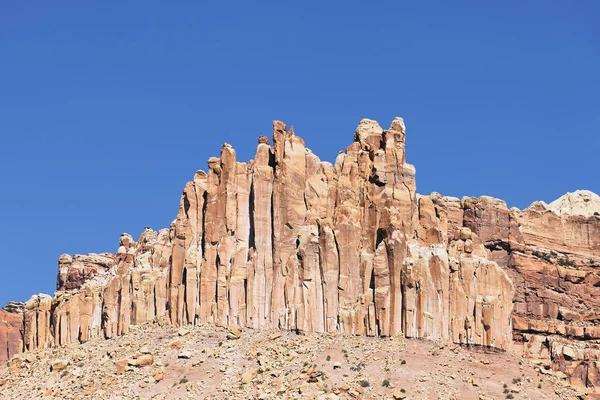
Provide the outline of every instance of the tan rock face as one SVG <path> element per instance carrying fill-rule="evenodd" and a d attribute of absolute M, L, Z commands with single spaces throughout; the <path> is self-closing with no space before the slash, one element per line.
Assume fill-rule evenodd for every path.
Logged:
<path fill-rule="evenodd" d="M 600 215 L 593 215 L 589 216 L 564 213 L 558 215 L 542 202 L 538 202 L 523 211 L 515 214 L 526 245 L 548 249 L 567 254 L 582 261 L 600 258 Z"/>

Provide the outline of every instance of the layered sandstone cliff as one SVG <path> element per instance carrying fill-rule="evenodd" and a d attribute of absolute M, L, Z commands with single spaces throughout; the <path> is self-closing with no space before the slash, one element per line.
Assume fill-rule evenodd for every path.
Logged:
<path fill-rule="evenodd" d="M 600 391 L 600 326 L 600 272 L 600 217 L 594 210 L 600 208 L 600 198 L 591 192 L 579 191 L 568 194 L 549 204 L 537 201 L 523 211 L 516 209 L 508 210 L 503 201 L 486 197 L 475 198 L 465 198 L 461 201 L 465 217 L 463 223 L 477 233 L 484 242 L 489 258 L 497 262 L 510 276 L 516 288 L 513 313 L 514 351 L 543 364 L 548 370 L 566 378 L 574 385 L 588 387 L 594 391 Z"/>
<path fill-rule="evenodd" d="M 274 121 L 272 143 L 261 135 L 254 160 L 239 162 L 231 145 L 223 144 L 220 156 L 208 159 L 208 172 L 198 171 L 183 191 L 179 211 L 171 227 L 157 232 L 147 228 L 136 242 L 129 234 L 122 234 L 116 254 L 61 255 L 55 296 L 36 295 L 14 313 L 0 312 L 0 362 L 17 352 L 122 335 L 132 326 L 156 319 L 176 325 L 209 323 L 259 329 L 281 329 L 316 332 L 338 332 L 374 336 L 401 335 L 510 349 L 543 361 L 548 369 L 563 372 L 572 382 L 594 388 L 598 385 L 596 340 L 600 338 L 600 328 L 596 328 L 600 279 L 593 266 L 600 262 L 600 216 L 594 215 L 597 198 L 579 191 L 549 205 L 539 202 L 522 211 L 508 208 L 503 201 L 489 197 L 459 199 L 434 193 L 426 197 L 416 194 L 415 168 L 406 162 L 404 121 L 397 117 L 386 131 L 372 120 L 362 120 L 356 130 L 353 143 L 338 155 L 334 164 L 321 161 L 292 130 L 279 121 Z"/>

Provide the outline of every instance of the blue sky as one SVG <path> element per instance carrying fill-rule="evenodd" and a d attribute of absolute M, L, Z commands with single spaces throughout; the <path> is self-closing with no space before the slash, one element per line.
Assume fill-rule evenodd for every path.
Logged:
<path fill-rule="evenodd" d="M 577 188 L 600 192 L 598 161 L 600 110 L 600 1 L 527 1 L 523 2 L 412 1 L 342 2 L 177 2 L 137 1 L 69 2 L 13 1 L 0 4 L 0 172 L 1 176 L 0 239 L 1 261 L 0 306 L 11 300 L 27 300 L 33 292 L 53 293 L 59 254 L 115 251 L 122 231 L 138 236 L 145 226 L 167 227 L 176 215 L 181 190 L 197 169 L 205 169 L 207 157 L 218 155 L 222 141 L 232 143 L 242 161 L 253 157 L 258 135 L 270 135 L 272 119 L 285 120 L 323 160 L 331 160 L 350 142 L 360 118 L 377 119 L 385 129 L 396 115 L 406 119 L 409 162 L 416 165 L 418 192 L 457 196 L 485 194 L 505 199 L 509 205 L 524 208 L 536 199 L 549 201 Z"/>

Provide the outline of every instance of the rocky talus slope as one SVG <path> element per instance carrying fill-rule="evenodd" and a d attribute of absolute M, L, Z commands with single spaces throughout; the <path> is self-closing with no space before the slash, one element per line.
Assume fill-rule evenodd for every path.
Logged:
<path fill-rule="evenodd" d="M 600 238 L 600 197 L 588 191 L 569 193 L 549 205 L 538 201 L 525 210 L 508 209 L 504 201 L 488 197 L 458 199 L 433 193 L 427 197 L 416 193 L 415 168 L 406 162 L 404 121 L 397 117 L 386 131 L 372 120 L 362 120 L 356 130 L 353 143 L 338 155 L 334 164 L 323 162 L 305 146 L 305 142 L 279 121 L 273 122 L 273 145 L 264 135 L 259 138 L 254 161 L 239 162 L 231 145 L 224 144 L 219 158 L 208 159 L 208 172 L 198 171 L 183 191 L 178 214 L 170 228 L 156 232 L 148 228 L 136 242 L 129 234 L 122 234 L 116 254 L 61 255 L 55 296 L 35 295 L 25 304 L 12 303 L 0 315 L 0 363 L 19 353 L 84 343 L 95 338 L 117 338 L 145 322 L 164 320 L 174 326 L 192 326 L 205 323 L 260 331 L 278 329 L 306 333 L 353 334 L 362 336 L 420 338 L 465 345 L 479 345 L 513 352 L 539 363 L 543 372 L 553 374 L 592 393 L 600 392 L 598 307 Z"/>
<path fill-rule="evenodd" d="M 6 367 L 0 365 L 0 400 L 60 399 L 95 400 L 153 399 L 158 400 L 193 399 L 221 400 L 228 399 L 267 399 L 272 400 L 295 399 L 335 400 L 368 399 L 457 400 L 534 399 L 571 400 L 584 398 L 584 392 L 572 388 L 563 379 L 538 372 L 540 368 L 508 352 L 483 352 L 480 347 L 468 348 L 439 341 L 406 339 L 399 335 L 381 338 L 333 333 L 315 333 L 297 334 L 291 331 L 245 329 L 241 331 L 216 327 L 209 323 L 177 328 L 159 318 L 156 322 L 132 327 L 129 334 L 108 340 L 96 338 L 82 344 L 64 346 L 24 353 L 14 357 Z"/>

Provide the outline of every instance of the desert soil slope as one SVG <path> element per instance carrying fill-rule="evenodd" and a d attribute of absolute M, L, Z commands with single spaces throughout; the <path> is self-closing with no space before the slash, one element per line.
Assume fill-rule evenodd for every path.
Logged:
<path fill-rule="evenodd" d="M 97 338 L 81 345 L 36 351 L 16 356 L 7 367 L 0 369 L 0 399 L 163 399 L 465 399 L 576 399 L 579 395 L 563 380 L 540 372 L 540 368 L 507 352 L 487 351 L 480 347 L 469 349 L 456 345 L 397 336 L 384 339 L 335 334 L 313 334 L 299 335 L 292 332 L 225 329 L 206 324 L 193 327 L 178 328 L 151 323 L 136 327 L 128 335 L 109 340 Z"/>

